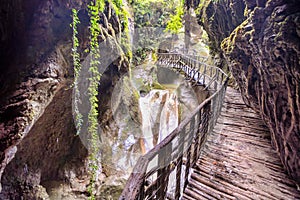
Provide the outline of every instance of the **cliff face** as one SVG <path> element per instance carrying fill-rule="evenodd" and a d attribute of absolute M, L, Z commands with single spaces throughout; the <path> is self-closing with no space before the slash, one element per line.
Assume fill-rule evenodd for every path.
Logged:
<path fill-rule="evenodd" d="M 71 14 L 71 8 L 76 8 L 80 10 L 79 15 L 81 22 L 79 26 L 79 41 L 81 50 L 86 49 L 89 40 L 88 29 L 89 23 L 86 8 L 89 1 L 68 1 L 60 0 L 56 1 L 50 0 L 45 1 L 31 0 L 5 0 L 1 3 L 0 24 L 0 67 L 0 147 L 0 177 L 2 185 L 2 193 L 0 187 L 0 199 L 46 199 L 51 198 L 60 199 L 59 193 L 74 199 L 72 194 L 86 198 L 86 188 L 89 183 L 89 174 L 87 170 L 87 151 L 81 142 L 80 138 L 75 136 L 76 131 L 74 125 L 72 113 L 72 93 L 73 69 L 71 56 L 72 36 L 70 25 L 72 21 Z M 123 27 L 118 17 L 115 13 L 111 5 L 107 3 L 104 11 L 101 15 L 101 29 L 103 34 L 100 39 L 110 38 L 109 42 L 105 43 L 109 49 L 118 49 L 120 55 L 109 63 L 101 81 L 101 94 L 104 98 L 99 101 L 103 104 L 110 104 L 110 99 L 104 96 L 111 96 L 112 87 L 120 75 L 128 71 L 129 65 L 128 59 L 124 55 L 120 46 L 121 38 L 114 36 L 121 32 Z M 81 60 L 86 58 L 86 53 L 82 52 Z"/>
<path fill-rule="evenodd" d="M 221 0 L 219 1 L 210 1 L 209 6 L 202 7 L 202 13 L 211 13 L 211 8 L 214 7 L 214 21 L 209 21 L 204 15 L 204 27 L 210 36 L 210 38 L 215 38 L 217 42 L 216 48 L 224 56 L 237 83 L 243 96 L 245 102 L 259 113 L 271 131 L 272 137 L 272 142 L 279 154 L 283 164 L 288 172 L 296 181 L 300 182 L 300 91 L 300 11 L 299 2 L 295 0 L 283 1 L 285 0 L 264 0 L 258 1 L 242 0 L 231 0 L 229 1 Z M 239 23 L 232 23 L 229 19 L 228 23 L 235 26 L 227 27 L 223 25 L 224 20 L 229 18 L 227 16 L 223 17 L 224 7 L 234 11 L 238 14 L 230 16 L 237 22 L 242 19 Z M 247 18 L 244 18 L 244 12 L 240 12 L 246 7 L 245 14 Z M 229 30 L 230 34 L 226 39 L 227 34 L 224 35 L 219 33 L 228 33 Z M 245 6 L 232 7 L 235 5 L 244 5 Z M 221 48 L 217 45 L 222 42 Z"/>
<path fill-rule="evenodd" d="M 210 41 L 210 47 L 213 53 L 221 53 L 221 44 L 222 40 L 230 35 L 233 30 L 245 20 L 244 13 L 245 5 L 243 0 L 231 0 L 209 1 L 205 1 L 201 0 L 199 6 L 199 23 L 204 27 L 208 34 Z"/>

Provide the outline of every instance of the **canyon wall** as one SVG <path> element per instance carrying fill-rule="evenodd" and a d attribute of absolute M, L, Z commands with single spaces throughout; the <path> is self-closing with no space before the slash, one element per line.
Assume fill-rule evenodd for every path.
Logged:
<path fill-rule="evenodd" d="M 73 119 L 72 102 L 73 67 L 71 50 L 72 46 L 72 31 L 70 27 L 72 20 L 72 8 L 78 8 L 80 21 L 79 28 L 79 37 L 81 60 L 85 59 L 88 53 L 83 50 L 88 49 L 89 39 L 89 18 L 86 9 L 89 1 L 48 0 L 44 1 L 32 0 L 5 0 L 1 2 L 0 25 L 0 73 L 0 175 L 2 186 L 0 194 L 0 199 L 60 199 L 64 196 L 70 199 L 79 198 L 87 198 L 87 188 L 89 181 L 87 150 L 76 133 Z M 100 42 L 105 43 L 107 48 L 104 56 L 118 52 L 118 56 L 108 64 L 107 68 L 102 77 L 99 96 L 100 100 L 99 113 L 105 113 L 108 108 L 104 105 L 110 104 L 110 99 L 104 96 L 110 97 L 113 86 L 119 76 L 127 72 L 129 68 L 129 61 L 121 47 L 121 37 L 115 37 L 124 30 L 124 26 L 119 19 L 111 4 L 107 3 L 104 12 L 100 13 L 102 34 L 99 38 Z M 105 174 L 100 174 L 98 186 L 99 188 Z M 102 114 L 98 118 L 103 119 Z M 102 171 L 101 165 L 98 170 Z"/>
<path fill-rule="evenodd" d="M 229 65 L 230 70 L 238 85 L 246 104 L 250 106 L 259 113 L 270 130 L 272 139 L 272 144 L 277 151 L 286 170 L 299 184 L 300 180 L 300 66 L 300 11 L 299 2 L 295 0 L 260 0 L 256 1 L 246 0 L 220 0 L 218 1 L 210 1 L 200 4 L 200 9 L 199 20 L 204 27 L 212 41 L 211 46 L 212 50 L 222 55 L 224 62 Z"/>

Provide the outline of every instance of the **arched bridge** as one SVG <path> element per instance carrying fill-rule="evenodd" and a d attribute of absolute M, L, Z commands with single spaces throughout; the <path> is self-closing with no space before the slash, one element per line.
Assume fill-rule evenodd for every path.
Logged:
<path fill-rule="evenodd" d="M 204 90 L 210 90 L 211 95 L 203 102 L 171 133 L 161 142 L 150 151 L 139 159 L 119 199 L 123 200 L 166 199 L 185 199 L 189 200 L 212 199 L 300 199 L 300 194 L 292 180 L 286 175 L 275 151 L 271 148 L 270 139 L 270 134 L 258 115 L 244 104 L 239 92 L 231 88 L 227 88 L 228 77 L 221 69 L 204 63 L 201 57 L 184 55 L 177 53 L 158 54 L 157 64 L 171 67 L 184 73 L 187 78 L 195 84 L 204 86 Z"/>

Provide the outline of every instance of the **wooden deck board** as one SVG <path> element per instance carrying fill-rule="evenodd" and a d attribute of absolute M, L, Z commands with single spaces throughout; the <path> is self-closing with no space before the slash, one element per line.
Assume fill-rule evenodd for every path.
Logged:
<path fill-rule="evenodd" d="M 217 199 L 269 199 L 274 200 L 281 199 L 285 200 L 296 199 L 300 199 L 300 192 L 292 180 L 287 175 L 284 170 L 277 153 L 271 146 L 269 131 L 259 116 L 259 115 L 245 105 L 239 92 L 229 87 L 226 94 L 224 106 L 220 117 L 214 130 L 208 137 L 204 150 L 196 164 L 182 199 L 192 200 Z"/>

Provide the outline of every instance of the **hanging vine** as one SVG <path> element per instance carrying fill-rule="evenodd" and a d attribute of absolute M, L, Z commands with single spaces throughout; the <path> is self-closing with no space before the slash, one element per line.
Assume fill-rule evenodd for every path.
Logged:
<path fill-rule="evenodd" d="M 97 156 L 99 151 L 99 149 L 97 141 L 99 140 L 98 131 L 98 86 L 101 78 L 101 74 L 99 73 L 98 68 L 100 64 L 100 54 L 98 38 L 101 32 L 100 23 L 99 25 L 100 17 L 100 12 L 104 11 L 105 4 L 105 0 L 96 0 L 92 1 L 88 7 L 88 11 L 90 18 L 90 57 L 91 55 L 89 71 L 91 75 L 89 79 L 89 86 L 88 90 L 90 106 L 90 110 L 88 116 L 88 133 L 90 137 L 89 167 L 90 174 L 91 176 L 90 183 L 88 188 L 88 192 L 90 195 L 89 199 L 94 200 L 95 196 L 93 192 L 97 178 L 98 164 L 98 160 Z"/>
<path fill-rule="evenodd" d="M 124 9 L 122 0 L 92 0 L 88 6 L 88 12 L 90 20 L 89 33 L 90 31 L 90 44 L 89 48 L 90 56 L 90 63 L 89 70 L 90 76 L 89 81 L 88 92 L 90 107 L 88 115 L 88 126 L 87 131 L 89 139 L 89 151 L 88 160 L 89 158 L 88 168 L 90 175 L 90 183 L 87 189 L 89 196 L 89 200 L 95 200 L 95 184 L 98 177 L 99 161 L 99 150 L 98 119 L 98 88 L 102 74 L 99 72 L 98 68 L 101 63 L 100 62 L 99 36 L 101 36 L 102 32 L 100 24 L 100 14 L 105 10 L 105 1 L 111 3 L 116 13 L 122 21 L 125 33 L 128 34 L 128 12 Z M 77 135 L 80 133 L 83 122 L 83 117 L 79 110 L 80 94 L 78 83 L 81 71 L 80 56 L 78 52 L 79 43 L 77 26 L 80 22 L 78 16 L 78 12 L 76 9 L 72 9 L 72 15 L 73 21 L 71 25 L 73 32 L 72 40 L 73 39 L 72 53 L 74 68 L 74 82 L 75 98 L 74 105 L 75 119 L 77 131 Z"/>
<path fill-rule="evenodd" d="M 72 9 L 72 16 L 73 20 L 71 25 L 73 32 L 72 39 L 73 43 L 72 50 L 72 54 L 74 69 L 74 92 L 75 90 L 74 98 L 74 104 L 75 120 L 75 124 L 77 132 L 76 134 L 78 135 L 80 133 L 82 124 L 83 122 L 82 115 L 79 110 L 80 94 L 80 93 L 78 85 L 78 81 L 81 69 L 80 58 L 80 56 L 78 52 L 79 42 L 77 35 L 78 35 L 77 25 L 81 22 L 80 21 L 78 17 L 78 12 L 76 9 Z"/>

